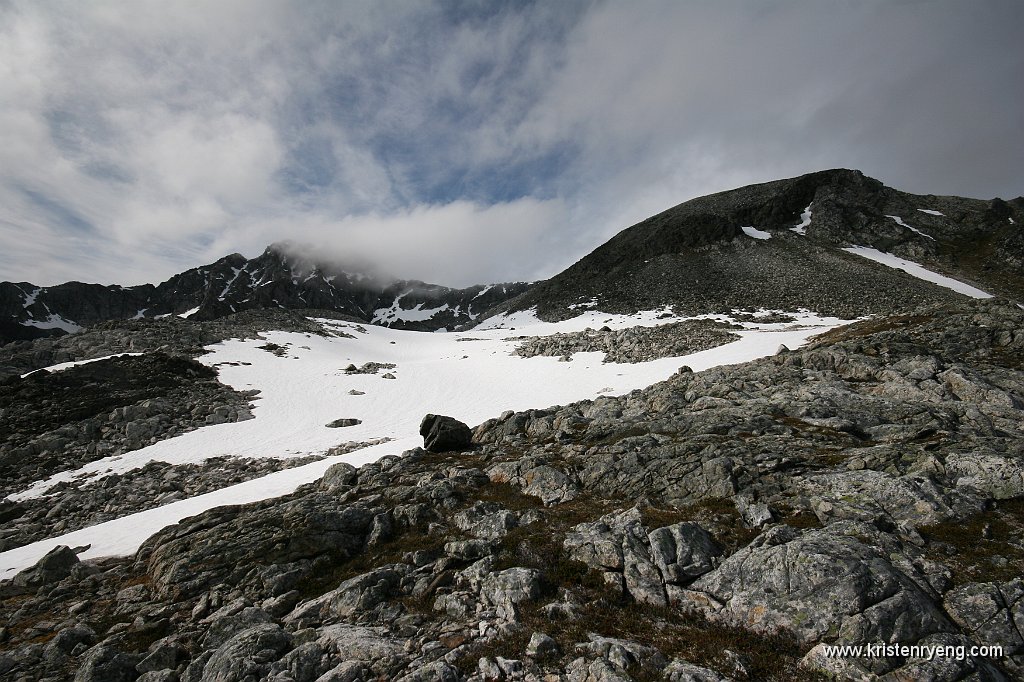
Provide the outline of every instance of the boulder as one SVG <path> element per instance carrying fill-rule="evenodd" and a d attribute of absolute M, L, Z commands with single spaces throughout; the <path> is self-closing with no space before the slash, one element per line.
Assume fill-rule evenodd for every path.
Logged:
<path fill-rule="evenodd" d="M 652 555 L 666 583 L 675 584 L 683 584 L 712 570 L 721 551 L 706 531 L 695 523 L 679 523 L 654 530 L 648 536 L 651 545 Z"/>
<path fill-rule="evenodd" d="M 242 631 L 217 648 L 205 663 L 202 669 L 202 682 L 233 682 L 248 679 L 264 679 L 270 668 L 270 663 L 277 660 L 291 646 L 292 637 L 275 624 L 262 624 Z"/>
<path fill-rule="evenodd" d="M 419 432 L 424 439 L 424 448 L 430 452 L 441 452 L 466 449 L 472 444 L 472 433 L 468 425 L 451 417 L 431 414 L 427 414 L 421 422 Z"/>
<path fill-rule="evenodd" d="M 360 419 L 354 418 L 339 418 L 325 425 L 330 428 L 340 428 L 358 425 L 362 423 Z"/>
<path fill-rule="evenodd" d="M 38 561 L 35 565 L 16 574 L 11 580 L 0 585 L 0 598 L 33 593 L 41 586 L 56 583 L 71 575 L 72 571 L 80 562 L 74 551 L 66 545 L 60 545 L 51 550 Z"/>

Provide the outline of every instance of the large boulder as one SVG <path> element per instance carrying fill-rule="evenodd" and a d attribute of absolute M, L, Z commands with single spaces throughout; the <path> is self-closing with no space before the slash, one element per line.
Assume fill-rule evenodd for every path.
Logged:
<path fill-rule="evenodd" d="M 0 584 L 0 598 L 35 593 L 41 586 L 56 583 L 71 575 L 72 571 L 80 562 L 74 551 L 65 545 L 59 545 L 45 555 L 33 566 L 18 573 L 10 580 Z"/>
<path fill-rule="evenodd" d="M 451 417 L 431 414 L 427 414 L 421 422 L 419 432 L 424 439 L 424 448 L 430 452 L 441 452 L 466 449 L 471 445 L 472 433 L 468 425 Z"/>

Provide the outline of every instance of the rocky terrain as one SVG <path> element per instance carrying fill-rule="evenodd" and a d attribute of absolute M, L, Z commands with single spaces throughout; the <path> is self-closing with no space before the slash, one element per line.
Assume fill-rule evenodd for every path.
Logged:
<path fill-rule="evenodd" d="M 183 357 L 194 358 L 206 353 L 203 347 L 231 338 L 259 338 L 262 332 L 273 330 L 292 331 L 315 335 L 335 334 L 307 316 L 349 318 L 326 311 L 293 311 L 272 308 L 242 312 L 210 321 L 196 321 L 172 317 L 156 320 L 147 319 L 103 322 L 71 335 L 10 343 L 0 347 L 0 381 L 41 368 L 61 363 L 94 359 L 122 353 L 145 353 L 157 351 Z"/>
<path fill-rule="evenodd" d="M 55 549 L 36 566 L 1 584 L 0 677 L 13 680 L 369 680 L 726 680 L 862 679 L 1001 680 L 1024 676 L 1024 544 L 1024 310 L 1000 300 L 938 304 L 834 330 L 803 348 L 751 363 L 694 373 L 684 366 L 671 379 L 627 395 L 502 415 L 470 430 L 431 415 L 422 429 L 429 446 L 362 466 L 334 465 L 321 480 L 280 499 L 214 509 L 160 531 L 133 557 L 80 562 L 73 548 Z M 826 656 L 825 645 L 881 643 L 1003 646 L 1003 656 L 836 658 Z"/>
<path fill-rule="evenodd" d="M 85 480 L 60 481 L 47 490 L 45 496 L 12 502 L 0 501 L 0 517 L 3 527 L 0 531 L 0 552 L 50 537 L 55 533 L 65 533 L 131 514 L 210 492 L 272 473 L 372 445 L 377 442 L 351 442 L 335 448 L 324 454 L 284 459 L 265 459 L 226 457 L 212 457 L 201 463 L 170 464 L 156 461 L 122 474 L 112 473 L 95 481 Z"/>
<path fill-rule="evenodd" d="M 217 381 L 215 370 L 192 360 L 159 352 L 136 356 L 124 356 L 91 362 L 52 373 L 43 370 L 0 384 L 0 415 L 6 428 L 0 453 L 0 494 L 7 496 L 58 472 L 76 469 L 85 463 L 128 452 L 204 425 L 251 419 L 250 409 L 254 393 L 235 391 Z"/>
<path fill-rule="evenodd" d="M 571 360 L 572 354 L 579 352 L 603 352 L 605 356 L 603 362 L 624 363 L 644 362 L 663 357 L 682 356 L 716 347 L 737 339 L 737 335 L 725 330 L 739 326 L 708 320 L 695 320 L 648 327 L 634 327 L 613 331 L 607 327 L 596 330 L 588 329 L 582 332 L 560 333 L 542 337 L 528 337 L 516 349 L 516 354 L 523 357 L 546 356 L 556 356 L 565 361 Z"/>

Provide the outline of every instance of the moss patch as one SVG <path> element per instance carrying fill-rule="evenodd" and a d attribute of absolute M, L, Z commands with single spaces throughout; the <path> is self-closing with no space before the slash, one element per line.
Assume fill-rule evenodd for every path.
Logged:
<path fill-rule="evenodd" d="M 1024 563 L 1024 547 L 1019 543 L 1024 534 L 1024 498 L 999 501 L 993 509 L 974 515 L 963 521 L 952 521 L 920 527 L 919 532 L 928 542 L 927 553 L 930 558 L 951 567 L 956 585 L 972 582 L 1007 581 L 1020 576 L 1020 568 Z"/>

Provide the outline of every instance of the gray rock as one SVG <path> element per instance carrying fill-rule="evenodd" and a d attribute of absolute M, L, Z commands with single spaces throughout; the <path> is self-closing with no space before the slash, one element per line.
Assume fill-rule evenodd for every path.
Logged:
<path fill-rule="evenodd" d="M 971 583 L 957 587 L 945 594 L 943 604 L 947 613 L 979 645 L 1002 645 L 1006 657 L 1020 657 L 1024 652 L 1024 638 L 1021 634 L 1024 623 L 1024 580 L 1017 579 L 1009 583 Z"/>
<path fill-rule="evenodd" d="M 563 472 L 548 465 L 542 465 L 528 470 L 522 475 L 525 485 L 522 492 L 537 497 L 546 505 L 560 504 L 575 499 L 579 494 L 579 487 L 574 480 Z"/>
<path fill-rule="evenodd" d="M 173 670 L 161 670 L 142 673 L 134 682 L 178 682 L 179 676 L 177 672 Z"/>
<path fill-rule="evenodd" d="M 739 625 L 768 633 L 780 628 L 807 642 L 841 636 L 850 643 L 893 641 L 912 643 L 932 633 L 952 632 L 955 628 L 918 585 L 860 537 L 882 542 L 879 532 L 871 526 L 840 521 L 824 529 L 801 533 L 785 525 L 769 529 L 747 547 L 723 561 L 720 567 L 698 579 L 690 588 L 671 592 L 674 602 L 700 610 L 712 620 Z"/>
<path fill-rule="evenodd" d="M 525 652 L 526 656 L 533 658 L 552 656 L 556 655 L 561 651 L 556 641 L 546 634 L 539 632 L 534 632 L 532 635 Z"/>
<path fill-rule="evenodd" d="M 825 523 L 838 519 L 853 519 L 871 522 L 882 520 L 892 523 L 908 522 L 911 526 L 940 523 L 954 516 L 953 505 L 963 508 L 981 510 L 978 506 L 961 497 L 955 501 L 932 481 L 921 475 L 898 476 L 873 470 L 831 472 L 806 478 L 803 490 L 812 500 L 817 516 Z"/>
<path fill-rule="evenodd" d="M 54 654 L 58 652 L 67 656 L 80 644 L 92 644 L 96 638 L 96 632 L 86 625 L 75 623 L 75 624 L 61 629 L 51 641 L 46 644 L 43 654 L 44 658 L 55 658 Z"/>
<path fill-rule="evenodd" d="M 350 464 L 344 462 L 340 462 L 329 467 L 319 482 L 320 489 L 327 493 L 331 493 L 348 489 L 356 483 L 358 476 L 356 468 Z"/>
<path fill-rule="evenodd" d="M 460 678 L 458 671 L 444 661 L 433 661 L 414 670 L 396 679 L 396 682 L 457 682 Z"/>
<path fill-rule="evenodd" d="M 760 528 L 773 521 L 773 516 L 771 511 L 768 506 L 762 503 L 755 503 L 748 497 L 744 495 L 734 497 L 734 502 L 737 510 L 745 525 L 750 528 Z"/>
<path fill-rule="evenodd" d="M 281 657 L 291 644 L 291 636 L 275 624 L 263 624 L 243 630 L 227 641 L 215 650 L 203 667 L 201 682 L 239 682 L 264 676 L 270 669 L 270 663 Z"/>
<path fill-rule="evenodd" d="M 541 594 L 541 573 L 535 569 L 517 567 L 487 575 L 483 580 L 481 587 L 481 596 L 489 603 L 497 607 L 508 617 L 514 617 L 516 606 L 524 602 L 537 599 Z"/>
<path fill-rule="evenodd" d="M 662 678 L 667 682 L 731 682 L 730 678 L 725 677 L 712 670 L 692 664 L 682 659 L 673 659 L 662 672 Z"/>
<path fill-rule="evenodd" d="M 146 656 L 136 665 L 136 669 L 141 673 L 153 672 L 177 668 L 179 664 L 189 659 L 188 651 L 175 639 L 171 638 L 159 641 L 150 647 Z"/>
<path fill-rule="evenodd" d="M 678 585 L 682 585 L 712 570 L 716 564 L 716 558 L 721 555 L 721 551 L 716 545 L 708 533 L 698 525 L 693 523 L 679 523 L 652 531 L 648 536 L 651 547 L 652 557 L 662 574 L 664 582 Z"/>
<path fill-rule="evenodd" d="M 369 610 L 388 599 L 398 591 L 402 579 L 408 573 L 409 567 L 403 564 L 390 564 L 346 580 L 336 588 L 312 600 L 299 604 L 285 619 L 289 622 L 298 622 L 309 617 L 320 620 L 330 617 L 344 617 Z"/>
<path fill-rule="evenodd" d="M 1024 462 L 1015 457 L 1006 457 L 976 453 L 969 454 L 952 454 L 946 457 L 945 468 L 947 475 L 954 481 L 956 486 L 963 487 L 976 491 L 987 498 L 999 500 L 1016 498 L 1024 495 Z"/>
<path fill-rule="evenodd" d="M 490 555 L 492 551 L 492 547 L 491 543 L 485 540 L 473 540 L 453 541 L 445 544 L 444 548 L 445 554 L 457 559 L 470 561 L 482 558 Z"/>
<path fill-rule="evenodd" d="M 492 502 L 477 502 L 471 507 L 453 516 L 453 523 L 461 530 L 479 539 L 490 540 L 499 540 L 512 529 L 519 525 L 518 515 Z"/>
<path fill-rule="evenodd" d="M 333 624 L 320 629 L 318 643 L 329 648 L 338 656 L 344 660 L 353 660 L 362 661 L 386 668 L 393 667 L 396 661 L 405 657 L 402 643 L 388 636 L 385 628 L 360 626 L 344 624 Z"/>
<path fill-rule="evenodd" d="M 642 525 L 639 509 L 632 509 L 603 516 L 600 521 L 577 525 L 566 535 L 562 545 L 570 557 L 595 569 L 621 573 L 625 588 L 634 599 L 643 603 L 664 606 L 667 601 L 661 573 L 652 558 L 647 531 Z"/>
<path fill-rule="evenodd" d="M 101 644 L 89 650 L 82 659 L 74 678 L 75 682 L 132 682 L 138 675 L 136 668 L 138 656 L 127 654 L 112 647 Z"/>
<path fill-rule="evenodd" d="M 6 597 L 35 592 L 40 586 L 52 584 L 70 576 L 73 568 L 79 564 L 79 560 L 76 554 L 66 545 L 59 545 L 45 554 L 35 565 L 16 574 L 11 580 L 0 583 L 0 596 Z"/>
<path fill-rule="evenodd" d="M 318 677 L 314 682 L 359 682 L 367 678 L 366 665 L 359 661 L 345 661 Z"/>

